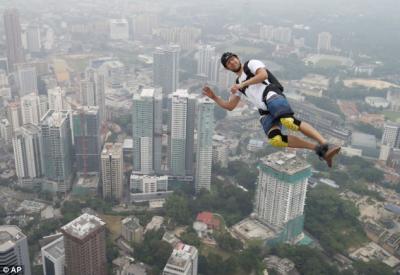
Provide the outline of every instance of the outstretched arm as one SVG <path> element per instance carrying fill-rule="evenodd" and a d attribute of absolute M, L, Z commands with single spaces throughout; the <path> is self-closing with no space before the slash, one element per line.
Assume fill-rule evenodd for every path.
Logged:
<path fill-rule="evenodd" d="M 216 102 L 220 107 L 225 109 L 231 111 L 237 106 L 240 100 L 240 97 L 234 94 L 231 94 L 228 101 L 223 100 L 223 99 L 216 95 L 215 94 L 208 86 L 205 86 L 203 89 L 203 95 L 204 95 L 210 98 Z"/>

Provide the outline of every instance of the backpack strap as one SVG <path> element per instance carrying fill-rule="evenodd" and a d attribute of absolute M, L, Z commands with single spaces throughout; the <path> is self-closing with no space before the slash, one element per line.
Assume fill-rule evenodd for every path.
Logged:
<path fill-rule="evenodd" d="M 248 66 L 248 63 L 251 61 L 249 60 L 245 62 L 243 66 L 243 70 L 244 72 L 247 76 L 246 81 L 251 78 L 255 76 L 251 71 Z M 265 85 L 270 85 L 265 81 L 261 82 Z"/>
<path fill-rule="evenodd" d="M 239 89 L 240 92 L 246 96 L 247 96 L 245 90 L 246 92 L 247 87 L 243 87 L 245 88 Z M 237 77 L 235 82 L 237 83 L 235 84 L 239 84 L 239 77 Z"/>

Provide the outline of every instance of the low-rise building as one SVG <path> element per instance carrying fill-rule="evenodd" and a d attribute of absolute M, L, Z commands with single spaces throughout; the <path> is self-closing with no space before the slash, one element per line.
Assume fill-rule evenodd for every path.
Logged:
<path fill-rule="evenodd" d="M 138 218 L 131 216 L 126 218 L 121 221 L 121 234 L 123 239 L 129 243 L 129 244 L 133 242 L 136 243 L 141 243 L 143 240 L 143 227 L 141 226 Z"/>

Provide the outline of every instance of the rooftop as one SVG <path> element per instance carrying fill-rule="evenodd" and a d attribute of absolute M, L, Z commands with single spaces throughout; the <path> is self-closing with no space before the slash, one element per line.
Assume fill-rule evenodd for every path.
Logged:
<path fill-rule="evenodd" d="M 210 98 L 206 97 L 200 97 L 198 101 L 198 102 L 203 104 L 208 103 L 212 104 L 214 103 Z"/>
<path fill-rule="evenodd" d="M 354 132 L 353 131 L 351 139 L 352 138 L 351 144 L 354 146 L 360 146 L 365 147 L 376 148 L 377 144 L 376 138 L 374 135 L 362 133 L 360 132 Z"/>
<path fill-rule="evenodd" d="M 96 172 L 95 174 L 88 174 L 84 177 L 79 177 L 78 182 L 77 180 L 76 186 L 90 188 L 97 188 L 99 181 L 99 176 Z"/>
<path fill-rule="evenodd" d="M 262 140 L 254 139 L 250 139 L 248 144 L 251 146 L 262 147 L 264 146 L 264 141 Z"/>
<path fill-rule="evenodd" d="M 168 96 L 170 98 L 188 98 L 193 99 L 197 98 L 197 95 L 195 94 L 190 94 L 187 89 L 177 89 L 176 91 Z"/>
<path fill-rule="evenodd" d="M 266 258 L 262 261 L 267 265 L 267 267 L 273 268 L 274 267 L 278 267 L 283 270 L 287 273 L 288 273 L 295 268 L 295 264 L 290 260 L 286 258 L 280 258 L 276 256 L 270 256 Z"/>
<path fill-rule="evenodd" d="M 143 89 L 141 93 L 141 96 L 144 97 L 153 97 L 155 93 L 155 89 L 151 89 L 147 88 L 148 89 Z"/>
<path fill-rule="evenodd" d="M 267 240 L 273 238 L 277 235 L 277 231 L 271 227 L 269 227 L 266 225 L 255 219 L 247 218 L 246 218 L 233 226 L 232 228 L 234 232 L 238 234 L 241 238 L 243 238 L 248 241 L 249 240 Z"/>
<path fill-rule="evenodd" d="M 385 209 L 394 213 L 400 215 L 400 206 L 399 206 L 392 204 L 386 204 L 385 207 Z"/>
<path fill-rule="evenodd" d="M 170 265 L 178 267 L 182 269 L 186 269 L 186 266 L 190 265 L 191 261 L 191 259 L 196 252 L 198 250 L 193 246 L 188 245 L 181 243 L 179 243 L 175 248 L 172 253 L 167 263 L 166 269 L 167 268 L 169 264 Z"/>
<path fill-rule="evenodd" d="M 27 124 L 25 124 L 18 129 L 18 130 L 22 131 L 26 131 L 24 132 L 31 134 L 35 134 L 39 133 L 40 129 L 39 127 L 33 124 L 29 123 Z"/>
<path fill-rule="evenodd" d="M 22 232 L 20 228 L 16 226 L 10 225 L 4 225 L 0 226 L 0 252 L 6 251 L 13 247 L 16 243 L 17 242 L 26 237 Z"/>
<path fill-rule="evenodd" d="M 271 168 L 277 172 L 284 173 L 289 175 L 293 175 L 297 173 L 310 168 L 311 166 L 304 160 L 291 153 L 287 153 L 283 151 L 280 151 L 269 155 L 261 160 L 264 165 Z"/>
<path fill-rule="evenodd" d="M 80 107 L 73 111 L 73 115 L 79 115 L 83 112 L 84 114 L 88 114 L 95 115 L 99 112 L 99 107 L 97 106 L 78 106 Z"/>
<path fill-rule="evenodd" d="M 158 230 L 163 223 L 164 222 L 164 218 L 161 216 L 153 216 L 151 221 L 146 225 L 146 232 L 150 230 Z"/>
<path fill-rule="evenodd" d="M 387 98 L 379 97 L 365 97 L 365 100 L 368 101 L 374 101 L 376 103 L 387 103 L 389 102 L 385 99 Z"/>
<path fill-rule="evenodd" d="M 117 155 L 121 154 L 123 145 L 122 143 L 105 143 L 101 154 L 104 155 Z"/>
<path fill-rule="evenodd" d="M 213 141 L 216 141 L 221 142 L 225 140 L 225 137 L 221 135 L 220 135 L 217 134 L 213 135 Z"/>
<path fill-rule="evenodd" d="M 82 239 L 89 235 L 92 232 L 104 226 L 106 224 L 101 219 L 93 215 L 92 215 L 85 213 L 79 217 L 62 227 L 62 230 L 68 234 L 77 238 Z"/>
<path fill-rule="evenodd" d="M 148 175 L 135 174 L 137 173 L 134 171 L 132 171 L 130 178 L 132 180 L 151 180 L 149 179 L 156 180 L 168 180 L 168 176 L 164 175 L 165 176 Z"/>
<path fill-rule="evenodd" d="M 141 227 L 140 222 L 139 224 L 139 219 L 135 217 L 131 216 L 126 218 L 121 221 L 122 225 L 123 225 L 128 228 L 132 230 L 136 230 L 137 228 Z"/>
<path fill-rule="evenodd" d="M 198 214 L 196 220 L 199 221 L 200 221 L 210 226 L 218 228 L 220 225 L 220 220 L 214 217 L 213 213 L 204 211 Z"/>
<path fill-rule="evenodd" d="M 64 256 L 65 256 L 64 243 L 64 239 L 65 238 L 61 237 L 57 239 L 43 247 L 42 250 L 46 252 L 56 259 L 60 258 Z"/>
<path fill-rule="evenodd" d="M 65 120 L 67 119 L 69 111 L 59 111 L 49 110 L 42 119 L 41 122 L 42 125 L 45 125 L 49 127 L 61 127 Z"/>
<path fill-rule="evenodd" d="M 133 149 L 133 139 L 124 139 L 123 145 L 123 149 L 126 150 Z"/>
<path fill-rule="evenodd" d="M 128 24 L 128 21 L 125 19 L 110 19 L 111 24 L 112 23 L 121 24 L 121 23 Z"/>

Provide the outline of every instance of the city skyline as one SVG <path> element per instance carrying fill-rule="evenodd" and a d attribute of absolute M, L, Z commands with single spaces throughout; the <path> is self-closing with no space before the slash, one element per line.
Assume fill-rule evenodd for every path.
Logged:
<path fill-rule="evenodd" d="M 290 0 L 218 1 L 144 1 L 66 0 L 55 3 L 49 0 L 17 1 L 0 3 L 3 18 L 0 33 L 0 265 L 22 265 L 28 275 L 131 274 L 233 274 L 291 273 L 296 274 L 364 274 L 367 270 L 374 274 L 394 274 L 400 271 L 400 141 L 400 81 L 398 51 L 400 40 L 398 14 L 400 4 L 392 0 L 322 1 L 306 0 L 295 7 Z M 233 94 L 238 75 L 221 64 L 221 55 L 226 52 L 236 53 L 242 65 L 254 59 L 262 62 L 284 87 L 283 93 L 298 120 L 314 126 L 328 143 L 340 146 L 342 150 L 330 169 L 312 150 L 271 147 L 258 111 L 250 104 L 254 93 L 243 95 L 235 108 L 220 108 L 221 100 L 238 100 Z M 215 93 L 210 97 L 204 96 L 205 85 Z M 297 133 L 282 130 L 282 134 L 294 139 Z"/>

